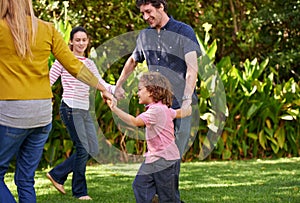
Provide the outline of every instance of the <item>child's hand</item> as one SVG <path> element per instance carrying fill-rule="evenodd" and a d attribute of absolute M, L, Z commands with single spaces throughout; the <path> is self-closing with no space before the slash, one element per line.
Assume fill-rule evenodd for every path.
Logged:
<path fill-rule="evenodd" d="M 107 99 L 106 101 L 109 107 L 109 108 L 113 110 L 117 105 L 117 101 L 114 97 L 113 99 Z"/>
<path fill-rule="evenodd" d="M 104 91 L 102 91 L 101 94 L 102 98 L 106 101 L 107 100 L 112 100 L 114 96 L 112 94 L 106 90 Z"/>
<path fill-rule="evenodd" d="M 182 118 L 188 116 L 190 116 L 192 113 L 192 108 L 190 104 L 189 106 L 183 107 L 179 109 L 176 110 L 177 114 L 176 113 L 176 118 Z"/>
<path fill-rule="evenodd" d="M 191 104 L 190 107 L 189 105 L 187 109 L 185 109 L 186 113 L 186 116 L 190 116 L 192 113 L 192 109 Z"/>

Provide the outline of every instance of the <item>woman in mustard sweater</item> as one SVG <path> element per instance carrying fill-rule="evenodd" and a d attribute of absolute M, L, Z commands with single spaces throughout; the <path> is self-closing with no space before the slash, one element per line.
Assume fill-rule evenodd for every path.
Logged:
<path fill-rule="evenodd" d="M 35 17 L 31 0 L 14 1 L 10 0 L 0 0 L 0 88 L 1 86 L 0 96 L 0 202 L 12 203 L 16 201 L 4 181 L 4 177 L 11 161 L 16 155 L 15 183 L 17 187 L 19 202 L 31 203 L 36 202 L 36 196 L 34 186 L 34 175 L 42 154 L 44 145 L 51 129 L 52 109 L 52 102 L 51 104 L 52 92 L 50 86 L 49 76 L 48 59 L 51 52 L 62 65 L 75 77 L 81 81 L 101 91 L 104 99 L 113 99 L 113 97 L 91 72 L 72 53 L 60 34 L 52 24 L 43 21 Z"/>

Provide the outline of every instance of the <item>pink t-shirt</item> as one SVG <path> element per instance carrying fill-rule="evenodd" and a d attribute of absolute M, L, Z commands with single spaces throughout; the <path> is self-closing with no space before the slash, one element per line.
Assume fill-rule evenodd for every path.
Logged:
<path fill-rule="evenodd" d="M 180 156 L 178 148 L 175 142 L 174 129 L 173 119 L 174 119 L 176 115 L 176 111 L 173 109 L 168 107 L 160 102 L 156 103 L 148 104 L 147 110 L 139 115 L 137 116 L 144 121 L 146 128 L 146 135 L 147 147 L 148 151 L 145 154 L 145 163 L 151 163 L 159 159 L 159 158 L 163 158 L 167 160 L 175 160 L 180 159 Z"/>

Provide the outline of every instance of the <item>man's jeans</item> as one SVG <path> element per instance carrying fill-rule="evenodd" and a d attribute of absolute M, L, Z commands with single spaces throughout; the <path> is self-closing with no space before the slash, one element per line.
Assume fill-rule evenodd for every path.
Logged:
<path fill-rule="evenodd" d="M 36 203 L 36 195 L 34 187 L 34 176 L 42 155 L 45 142 L 46 142 L 50 131 L 52 126 L 53 125 L 49 124 L 47 126 L 28 129 L 24 129 L 8 127 L 0 125 L 0 203 L 15 203 L 16 201 L 4 182 L 4 176 L 8 169 L 11 160 L 16 154 L 16 168 L 14 178 L 18 193 L 19 201 L 21 203 Z"/>
<path fill-rule="evenodd" d="M 69 173 L 73 172 L 72 183 L 72 192 L 74 197 L 78 198 L 82 196 L 88 195 L 87 191 L 87 187 L 85 174 L 87 161 L 91 158 L 90 154 L 92 155 L 96 155 L 99 149 L 95 126 L 90 114 L 89 111 L 85 110 L 70 108 L 62 101 L 60 108 L 60 114 L 61 118 L 66 126 L 75 147 L 75 151 L 70 157 L 60 164 L 58 165 L 49 172 L 53 179 L 57 182 L 63 185 L 67 178 Z"/>

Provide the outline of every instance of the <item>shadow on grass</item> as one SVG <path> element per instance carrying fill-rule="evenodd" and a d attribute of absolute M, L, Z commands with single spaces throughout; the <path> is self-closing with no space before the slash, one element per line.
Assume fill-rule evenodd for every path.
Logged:
<path fill-rule="evenodd" d="M 275 203 L 296 203 L 300 202 L 300 158 L 293 158 L 289 159 L 267 160 L 233 161 L 205 162 L 181 163 L 180 186 L 181 198 L 187 203 L 209 202 L 240 203 L 252 202 Z M 131 185 L 134 178 L 139 167 L 139 164 L 121 164 L 109 165 L 95 165 L 87 167 L 87 178 L 89 195 L 94 199 L 90 202 L 109 203 L 134 203 L 135 201 Z M 37 201 L 44 203 L 65 203 L 82 202 L 72 197 L 71 184 L 71 173 L 65 184 L 66 196 L 57 192 L 45 175 L 48 170 L 36 171 L 36 183 Z M 6 183 L 17 198 L 16 189 L 13 183 L 13 173 L 8 173 L 6 179 Z"/>
<path fill-rule="evenodd" d="M 223 202 L 228 203 L 237 202 L 264 202 L 268 203 L 283 202 L 285 203 L 290 202 L 300 202 L 300 158 L 294 158 L 292 159 L 264 160 L 240 161 L 212 162 L 190 163 L 186 163 L 182 169 L 181 174 L 181 184 L 180 182 L 182 198 L 187 202 Z"/>

